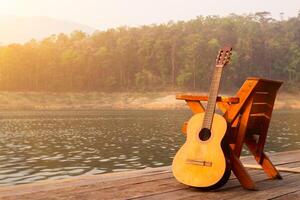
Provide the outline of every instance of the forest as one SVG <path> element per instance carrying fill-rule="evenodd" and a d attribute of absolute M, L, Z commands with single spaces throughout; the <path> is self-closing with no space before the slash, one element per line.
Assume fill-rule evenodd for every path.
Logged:
<path fill-rule="evenodd" d="M 296 17 L 278 20 L 272 18 L 268 12 L 260 12 L 255 14 L 241 15 L 232 14 L 226 17 L 212 16 L 200 16 L 192 20 L 172 22 L 134 27 L 120 27 L 103 31 L 97 31 L 90 35 L 77 30 L 69 35 L 64 34 L 52 35 L 40 41 L 32 40 L 22 44 L 13 44 L 0 46 L 0 91 L 38 91 L 61 92 L 84 92 L 95 91 L 99 92 L 170 91 L 182 90 L 191 91 L 207 91 L 210 83 L 211 74 L 219 48 L 225 45 L 232 45 L 234 49 L 230 66 L 226 66 L 222 82 L 222 88 L 226 91 L 236 90 L 242 84 L 246 77 L 253 76 L 282 80 L 285 82 L 283 90 L 289 92 L 297 92 L 300 86 L 300 14 Z"/>

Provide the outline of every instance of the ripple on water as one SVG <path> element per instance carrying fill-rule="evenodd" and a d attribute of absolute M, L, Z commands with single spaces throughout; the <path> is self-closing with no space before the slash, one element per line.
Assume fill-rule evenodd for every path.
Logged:
<path fill-rule="evenodd" d="M 110 172 L 115 172 L 170 165 L 173 157 L 183 143 L 185 139 L 180 132 L 182 123 L 188 119 L 191 115 L 189 111 L 67 111 L 47 111 L 43 112 L 23 111 L 21 112 L 0 112 L 0 184 L 7 185 L 28 183 L 48 179 L 59 179 L 86 174 L 96 174 Z M 282 151 L 300 148 L 300 143 L 300 125 L 297 119 L 300 117 L 300 112 L 275 112 L 271 124 L 266 146 L 268 152 Z M 248 154 L 248 150 L 243 150 L 243 154 Z"/>

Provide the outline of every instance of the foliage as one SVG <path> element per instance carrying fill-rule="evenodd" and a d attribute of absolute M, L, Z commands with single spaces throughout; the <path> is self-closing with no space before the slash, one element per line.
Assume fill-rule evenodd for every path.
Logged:
<path fill-rule="evenodd" d="M 225 17 L 211 16 L 205 17 L 201 16 L 189 21 L 170 22 L 165 24 L 136 27 L 121 27 L 88 35 L 80 31 L 76 31 L 69 35 L 62 34 L 53 35 L 41 41 L 32 40 L 25 44 L 13 44 L 0 47 L 0 91 L 52 91 L 56 92 L 75 91 L 101 91 L 114 92 L 142 90 L 147 91 L 183 88 L 190 90 L 208 89 L 210 82 L 211 72 L 218 49 L 223 45 L 231 44 L 234 49 L 232 64 L 226 69 L 222 86 L 228 90 L 238 88 L 247 76 L 258 76 L 286 81 L 285 90 L 295 91 L 300 88 L 300 16 L 280 21 L 272 19 L 267 11 L 250 15 L 232 15 Z"/>

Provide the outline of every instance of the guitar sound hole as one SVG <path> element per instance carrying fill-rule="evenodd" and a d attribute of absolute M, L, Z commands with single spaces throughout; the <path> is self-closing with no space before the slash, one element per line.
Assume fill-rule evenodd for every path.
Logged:
<path fill-rule="evenodd" d="M 211 137 L 211 133 L 210 129 L 206 128 L 204 128 L 200 131 L 199 135 L 199 139 L 203 141 L 206 141 Z"/>

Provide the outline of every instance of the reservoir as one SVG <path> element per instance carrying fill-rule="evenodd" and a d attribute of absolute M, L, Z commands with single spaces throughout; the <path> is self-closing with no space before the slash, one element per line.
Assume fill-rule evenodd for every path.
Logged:
<path fill-rule="evenodd" d="M 67 178 L 84 174 L 96 174 L 164 166 L 170 165 L 176 152 L 185 141 L 185 137 L 181 132 L 182 123 L 188 120 L 192 113 L 188 110 L 99 110 L 95 111 L 0 111 L 0 185 L 10 185 L 34 182 L 39 180 Z M 300 110 L 274 110 L 266 145 L 266 152 L 277 152 L 300 149 Z M 247 148 L 242 155 L 248 155 Z"/>

